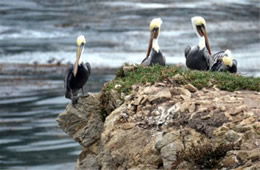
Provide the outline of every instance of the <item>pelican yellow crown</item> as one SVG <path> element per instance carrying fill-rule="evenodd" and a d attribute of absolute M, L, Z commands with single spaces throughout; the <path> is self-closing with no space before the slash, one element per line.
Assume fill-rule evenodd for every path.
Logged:
<path fill-rule="evenodd" d="M 204 18 L 200 16 L 194 16 L 196 17 L 192 17 L 191 20 L 193 24 L 197 26 L 202 25 L 204 25 L 206 28 L 206 22 Z"/>
<path fill-rule="evenodd" d="M 226 50 L 225 53 L 225 55 L 222 59 L 222 60 L 225 66 L 226 65 L 232 67 L 232 63 L 233 65 L 232 60 L 232 55 L 230 50 Z"/>
<path fill-rule="evenodd" d="M 81 35 L 77 37 L 77 45 L 80 46 L 86 44 L 86 41 L 84 35 Z"/>
<path fill-rule="evenodd" d="M 154 28 L 160 28 L 160 27 L 162 23 L 162 22 L 161 18 L 154 18 L 150 23 L 150 28 L 151 32 Z"/>

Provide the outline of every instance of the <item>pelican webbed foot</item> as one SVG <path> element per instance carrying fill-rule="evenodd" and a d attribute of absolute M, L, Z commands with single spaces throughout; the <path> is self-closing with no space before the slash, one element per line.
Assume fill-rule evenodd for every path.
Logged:
<path fill-rule="evenodd" d="M 88 92 L 87 94 L 83 94 L 79 97 L 88 97 L 89 96 Z"/>
<path fill-rule="evenodd" d="M 79 96 L 78 98 L 78 96 L 76 97 L 72 97 L 71 102 L 72 100 L 72 105 L 74 105 L 78 103 Z"/>

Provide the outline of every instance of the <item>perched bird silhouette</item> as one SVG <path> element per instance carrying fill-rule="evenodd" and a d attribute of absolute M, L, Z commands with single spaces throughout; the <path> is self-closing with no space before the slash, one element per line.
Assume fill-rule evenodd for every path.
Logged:
<path fill-rule="evenodd" d="M 158 44 L 159 35 L 160 33 L 160 29 L 162 22 L 161 18 L 154 18 L 150 23 L 150 38 L 148 47 L 147 54 L 145 58 L 141 63 L 143 65 L 148 65 L 150 66 L 154 64 L 159 64 L 165 66 L 166 62 L 166 60 L 162 53 Z M 151 52 L 151 56 L 150 54 Z"/>
<path fill-rule="evenodd" d="M 81 57 L 82 54 L 84 50 L 84 47 L 86 43 L 85 37 L 83 35 L 79 35 L 77 39 L 77 47 L 76 60 L 74 66 L 71 63 L 69 66 L 65 74 L 64 87 L 65 85 L 65 97 L 69 99 L 71 99 L 73 104 L 76 104 L 78 100 L 78 93 L 80 89 L 82 89 L 82 93 L 84 96 L 84 92 L 83 87 L 86 83 L 87 82 L 91 72 L 91 67 L 89 63 L 88 62 L 84 63 L 83 57 Z"/>
<path fill-rule="evenodd" d="M 192 25 L 195 30 L 197 35 L 199 39 L 199 44 L 195 46 L 192 47 L 188 46 L 185 48 L 186 66 L 191 69 L 200 70 L 209 70 L 211 65 L 213 61 L 211 55 L 211 51 L 208 39 L 208 37 L 206 29 L 206 22 L 204 18 L 200 16 L 196 16 L 191 18 Z"/>

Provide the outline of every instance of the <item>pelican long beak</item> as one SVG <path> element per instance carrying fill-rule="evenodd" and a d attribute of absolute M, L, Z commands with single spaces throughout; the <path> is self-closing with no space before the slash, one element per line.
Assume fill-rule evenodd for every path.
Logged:
<path fill-rule="evenodd" d="M 73 72 L 75 78 L 78 70 L 79 61 L 83 51 L 84 45 L 80 45 L 80 47 L 79 45 L 77 49 L 76 60 L 74 65 L 74 69 Z"/>
<path fill-rule="evenodd" d="M 207 48 L 210 55 L 211 55 L 211 51 L 208 39 L 207 31 L 206 30 L 203 26 L 201 29 L 202 33 L 203 34 L 205 38 L 206 48 Z"/>
<path fill-rule="evenodd" d="M 152 47 L 153 40 L 156 35 L 156 30 L 152 30 L 150 36 L 150 38 L 147 52 L 146 57 L 145 59 L 149 57 Z"/>

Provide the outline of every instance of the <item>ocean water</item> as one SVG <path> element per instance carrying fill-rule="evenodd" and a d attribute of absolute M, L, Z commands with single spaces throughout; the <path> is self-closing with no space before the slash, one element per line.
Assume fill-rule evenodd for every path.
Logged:
<path fill-rule="evenodd" d="M 43 1 L 33 0 L 2 0 L 0 3 L 0 63 L 46 63 L 53 58 L 64 63 L 73 62 L 75 58 L 76 48 L 76 37 L 81 34 L 85 35 L 87 43 L 85 49 L 84 58 L 91 63 L 92 67 L 116 67 L 120 66 L 124 63 L 140 63 L 145 56 L 148 44 L 149 36 L 149 23 L 152 18 L 157 17 L 161 17 L 163 21 L 159 42 L 160 47 L 166 57 L 168 64 L 185 63 L 184 50 L 187 45 L 197 45 L 198 39 L 191 25 L 190 17 L 199 15 L 204 17 L 207 22 L 207 30 L 211 47 L 213 53 L 227 49 L 231 50 L 234 58 L 238 60 L 238 68 L 241 73 L 247 75 L 260 76 L 260 17 L 260 2 L 256 0 L 226 0 L 222 1 L 214 0 L 209 1 L 207 0 L 195 1 L 189 0 L 184 2 L 180 0 L 150 1 L 146 0 L 120 1 L 113 0 L 109 1 L 103 0 L 96 1 L 88 0 L 47 0 Z"/>
<path fill-rule="evenodd" d="M 201 15 L 206 19 L 208 36 L 213 53 L 221 50 L 230 49 L 234 58 L 238 60 L 238 69 L 241 74 L 248 76 L 260 76 L 260 2 L 256 0 L 210 0 L 193 1 L 169 0 L 162 1 L 156 0 L 129 0 L 121 1 L 65 0 L 0 0 L 0 63 L 48 63 L 50 59 L 55 59 L 54 63 L 59 61 L 63 63 L 74 62 L 76 51 L 76 37 L 81 34 L 85 35 L 87 43 L 83 57 L 91 63 L 92 67 L 117 67 L 125 63 L 140 63 L 145 56 L 149 38 L 149 21 L 155 17 L 161 17 L 163 21 L 159 42 L 160 47 L 165 55 L 168 64 L 184 63 L 184 48 L 188 45 L 196 45 L 198 40 L 190 21 L 191 16 Z M 69 101 L 64 98 L 63 79 L 62 74 L 55 77 L 42 77 L 31 75 L 21 75 L 20 79 L 30 82 L 29 89 L 27 84 L 22 83 L 14 86 L 4 83 L 7 79 L 12 80 L 16 75 L 0 75 L 0 169 L 42 169 L 74 169 L 75 162 L 81 149 L 80 145 L 75 142 L 57 127 L 56 116 L 64 110 Z M 115 75 L 102 73 L 98 75 L 92 75 L 87 85 L 87 91 L 98 92 L 104 83 L 112 79 Z M 14 81 L 15 84 L 20 81 Z"/>
<path fill-rule="evenodd" d="M 81 146 L 62 131 L 57 125 L 56 118 L 59 113 L 63 112 L 70 100 L 64 98 L 64 93 L 62 75 L 56 75 L 47 77 L 35 75 L 20 75 L 18 79 L 13 78 L 14 83 L 5 84 L 4 81 L 8 80 L 8 76 L 0 76 L 0 159 L 0 169 L 21 169 L 44 170 L 49 169 L 53 170 L 66 169 L 74 169 L 76 161 L 81 150 Z M 90 78 L 85 89 L 85 92 L 99 92 L 104 83 L 114 78 L 114 75 L 109 73 L 103 74 L 98 74 L 94 72 Z"/>

